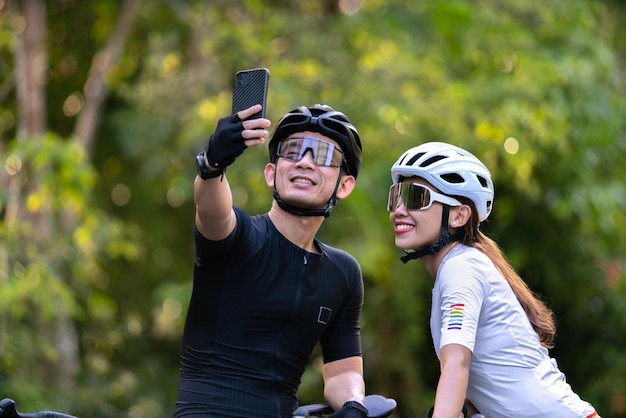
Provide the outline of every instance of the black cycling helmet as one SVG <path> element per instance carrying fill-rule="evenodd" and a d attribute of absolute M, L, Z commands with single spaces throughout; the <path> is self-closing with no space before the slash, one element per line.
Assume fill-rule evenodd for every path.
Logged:
<path fill-rule="evenodd" d="M 345 160 L 345 172 L 356 178 L 360 169 L 362 161 L 362 148 L 360 138 L 356 129 L 345 115 L 326 105 L 317 104 L 311 107 L 301 106 L 285 114 L 278 122 L 269 143 L 270 162 L 275 164 L 278 158 L 277 151 L 279 143 L 294 133 L 310 131 L 319 133 L 337 142 L 343 152 Z M 315 209 L 297 207 L 282 200 L 274 184 L 274 198 L 280 207 L 289 212 L 301 216 L 321 216 L 328 217 L 332 209 L 337 203 L 336 195 L 342 176 L 340 171 L 334 191 L 328 201 L 325 208 Z"/>
<path fill-rule="evenodd" d="M 270 161 L 275 164 L 277 158 L 277 150 L 279 142 L 294 133 L 308 131 L 317 132 L 337 142 L 345 156 L 346 164 L 346 173 L 357 178 L 362 162 L 362 147 L 359 135 L 356 129 L 345 115 L 329 106 L 317 104 L 311 107 L 301 106 L 292 110 L 281 117 L 272 135 L 269 145 Z"/>

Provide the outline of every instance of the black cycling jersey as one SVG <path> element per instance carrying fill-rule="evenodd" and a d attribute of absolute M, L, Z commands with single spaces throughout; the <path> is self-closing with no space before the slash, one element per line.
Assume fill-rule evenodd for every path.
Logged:
<path fill-rule="evenodd" d="M 195 230 L 196 252 L 193 289 L 184 331 L 180 371 L 180 380 L 175 416 L 228 417 L 290 417 L 297 406 L 297 392 L 300 380 L 315 345 L 319 340 L 325 362 L 361 355 L 360 329 L 359 318 L 363 301 L 363 285 L 360 267 L 354 258 L 345 252 L 316 241 L 320 254 L 311 253 L 296 246 L 279 233 L 267 215 L 251 217 L 236 207 L 237 226 L 231 235 L 222 241 L 209 241 Z"/>

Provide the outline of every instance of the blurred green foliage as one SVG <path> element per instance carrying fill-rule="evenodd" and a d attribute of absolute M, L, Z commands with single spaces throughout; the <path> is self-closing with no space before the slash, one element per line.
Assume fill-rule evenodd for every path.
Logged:
<path fill-rule="evenodd" d="M 347 113 L 362 135 L 365 157 L 355 192 L 336 207 L 320 232 L 320 239 L 353 253 L 362 265 L 367 295 L 362 324 L 367 391 L 394 397 L 398 402 L 397 417 L 424 416 L 432 403 L 439 369 L 428 330 L 431 282 L 418 263 L 401 264 L 385 208 L 391 165 L 404 150 L 425 141 L 448 141 L 472 151 L 491 168 L 496 186 L 495 210 L 482 229 L 499 242 L 532 289 L 542 294 L 560 321 L 554 355 L 575 391 L 595 405 L 603 417 L 626 417 L 626 361 L 621 351 L 626 342 L 626 173 L 625 6 L 623 2 L 575 0 L 447 1 L 378 0 L 295 2 L 285 0 L 141 1 L 124 52 L 105 75 L 109 95 L 103 109 L 93 156 L 86 154 L 73 137 L 77 117 L 63 110 L 68 97 L 84 97 L 84 86 L 94 56 L 110 38 L 123 2 L 65 0 L 45 3 L 48 23 L 46 101 L 49 132 L 41 137 L 18 137 L 15 49 L 19 1 L 0 2 L 0 197 L 0 397 L 13 397 L 22 410 L 59 409 L 85 417 L 171 417 L 176 394 L 180 337 L 191 286 L 194 158 L 220 118 L 229 113 L 233 75 L 239 69 L 265 66 L 271 70 L 268 117 L 274 121 L 291 108 L 323 102 Z M 272 200 L 261 174 L 269 155 L 263 146 L 249 150 L 227 171 L 237 204 L 256 214 L 267 210 Z M 322 397 L 318 352 L 302 380 L 301 402 L 318 402 Z"/>

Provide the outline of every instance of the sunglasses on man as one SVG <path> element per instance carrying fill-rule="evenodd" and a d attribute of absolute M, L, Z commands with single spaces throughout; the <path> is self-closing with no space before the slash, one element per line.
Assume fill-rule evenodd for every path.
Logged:
<path fill-rule="evenodd" d="M 334 167 L 341 167 L 344 160 L 344 154 L 338 147 L 333 144 L 316 138 L 306 137 L 289 137 L 279 143 L 277 150 L 277 156 L 285 158 L 294 161 L 300 161 L 309 150 L 312 154 L 313 161 L 317 166 Z"/>
<path fill-rule="evenodd" d="M 388 211 L 395 211 L 402 202 L 406 210 L 425 210 L 431 207 L 433 202 L 437 201 L 452 206 L 460 206 L 462 203 L 453 198 L 437 192 L 424 185 L 415 183 L 402 182 L 394 184 L 390 187 L 387 208 Z"/>

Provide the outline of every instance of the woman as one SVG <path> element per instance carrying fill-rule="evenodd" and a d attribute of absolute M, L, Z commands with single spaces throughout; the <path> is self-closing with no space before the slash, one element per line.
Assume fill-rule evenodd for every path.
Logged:
<path fill-rule="evenodd" d="M 548 352 L 552 345 L 556 327 L 552 311 L 537 298 L 505 259 L 497 244 L 479 231 L 479 224 L 487 219 L 492 209 L 494 190 L 489 169 L 470 153 L 449 143 L 431 142 L 410 149 L 401 156 L 391 169 L 393 182 L 389 193 L 388 208 L 395 233 L 395 245 L 406 253 L 402 260 L 420 259 L 426 270 L 434 280 L 431 314 L 431 331 L 441 370 L 432 417 L 457 418 L 466 398 L 471 410 L 476 409 L 488 418 L 509 417 L 519 418 L 534 417 L 583 418 L 598 417 L 594 408 L 573 392 Z"/>

